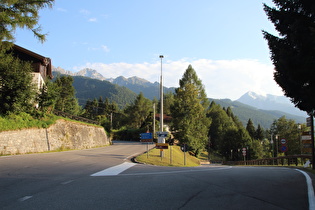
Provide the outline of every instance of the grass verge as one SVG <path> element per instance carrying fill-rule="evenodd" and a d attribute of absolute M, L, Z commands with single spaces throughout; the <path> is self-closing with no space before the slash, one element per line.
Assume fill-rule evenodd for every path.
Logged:
<path fill-rule="evenodd" d="M 162 159 L 160 156 L 160 149 L 153 149 L 149 150 L 149 154 L 145 153 L 137 157 L 136 158 L 137 161 L 143 163 L 154 165 L 165 166 L 186 167 L 193 167 L 198 166 L 200 165 L 200 161 L 197 157 L 191 156 L 187 151 L 186 154 L 186 164 L 185 166 L 184 157 L 184 153 L 181 151 L 179 146 L 169 146 L 169 149 L 165 150 L 164 151 L 164 156 Z"/>

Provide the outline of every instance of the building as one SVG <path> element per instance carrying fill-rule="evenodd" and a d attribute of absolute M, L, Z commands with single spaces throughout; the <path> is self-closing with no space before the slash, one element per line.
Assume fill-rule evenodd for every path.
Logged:
<path fill-rule="evenodd" d="M 51 59 L 43 56 L 31 51 L 17 45 L 14 45 L 11 51 L 12 52 L 14 56 L 18 57 L 20 60 L 27 61 L 31 62 L 33 67 L 33 73 L 32 71 L 33 77 L 33 81 L 39 91 L 42 87 L 45 83 L 45 78 L 52 79 L 53 77 L 52 72 L 52 68 Z"/>

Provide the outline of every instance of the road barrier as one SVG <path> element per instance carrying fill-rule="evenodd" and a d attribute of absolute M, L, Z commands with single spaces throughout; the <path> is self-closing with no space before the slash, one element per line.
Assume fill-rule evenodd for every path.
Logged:
<path fill-rule="evenodd" d="M 222 164 L 231 165 L 272 165 L 289 166 L 293 165 L 297 166 L 300 165 L 304 165 L 307 161 L 312 159 L 312 156 L 310 155 L 292 155 L 290 156 L 284 156 L 271 158 L 259 159 L 254 160 L 236 161 L 226 161 Z"/>

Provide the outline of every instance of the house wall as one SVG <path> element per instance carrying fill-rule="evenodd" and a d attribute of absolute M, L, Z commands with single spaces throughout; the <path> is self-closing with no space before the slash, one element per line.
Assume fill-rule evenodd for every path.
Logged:
<path fill-rule="evenodd" d="M 34 128 L 30 129 L 17 130 L 0 132 L 0 155 L 9 155 L 31 153 L 43 152 L 56 150 L 61 149 L 84 149 L 107 145 L 109 145 L 110 141 L 106 134 L 105 130 L 101 127 L 89 125 L 62 120 L 58 120 L 55 124 L 45 129 L 44 128 L 38 129 Z"/>

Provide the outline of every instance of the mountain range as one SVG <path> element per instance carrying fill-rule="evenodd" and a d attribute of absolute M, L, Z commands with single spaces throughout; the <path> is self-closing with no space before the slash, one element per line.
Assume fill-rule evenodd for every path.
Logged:
<path fill-rule="evenodd" d="M 159 99 L 159 82 L 152 83 L 144 79 L 137 77 L 126 78 L 122 76 L 115 78 L 106 78 L 95 70 L 86 68 L 78 72 L 74 73 L 58 67 L 53 69 L 54 74 L 63 74 L 73 76 L 74 80 L 73 86 L 76 88 L 76 96 L 79 100 L 80 105 L 84 106 L 87 100 L 92 100 L 96 98 L 102 97 L 103 99 L 108 98 L 113 101 L 114 101 L 121 107 L 127 104 L 131 104 L 139 93 L 142 92 L 146 98 L 153 99 Z M 289 99 L 283 96 L 266 95 L 262 95 L 252 92 L 247 92 L 235 101 L 228 99 L 209 99 L 210 101 L 214 101 L 224 107 L 231 107 L 233 112 L 240 120 L 246 126 L 249 117 L 257 127 L 258 124 L 265 128 L 269 128 L 273 121 L 283 116 L 289 119 L 293 119 L 298 123 L 305 123 L 306 113 L 299 110 L 291 103 Z M 164 93 L 176 91 L 174 87 L 168 88 L 164 87 Z"/>

